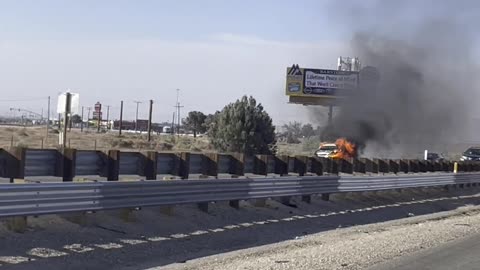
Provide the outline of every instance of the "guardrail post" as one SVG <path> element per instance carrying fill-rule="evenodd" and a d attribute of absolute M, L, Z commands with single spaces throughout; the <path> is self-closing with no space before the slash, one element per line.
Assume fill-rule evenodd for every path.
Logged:
<path fill-rule="evenodd" d="M 445 172 L 452 172 L 453 170 L 453 163 L 450 161 L 443 161 L 439 163 L 441 164 L 441 170 Z"/>
<path fill-rule="evenodd" d="M 442 171 L 442 162 L 438 161 L 436 161 L 432 163 L 433 169 L 433 171 L 437 172 Z"/>
<path fill-rule="evenodd" d="M 156 180 L 157 178 L 157 165 L 158 153 L 155 151 L 148 151 L 145 156 L 145 162 L 144 173 L 146 180 Z"/>
<path fill-rule="evenodd" d="M 202 156 L 202 162 L 204 171 L 203 172 L 204 175 L 217 177 L 218 175 L 218 163 L 219 157 L 218 153 L 204 153 Z"/>
<path fill-rule="evenodd" d="M 349 174 L 353 174 L 353 165 L 350 161 L 343 159 L 338 159 L 340 160 L 336 160 L 338 171 L 339 172 Z"/>
<path fill-rule="evenodd" d="M 239 210 L 240 208 L 240 201 L 238 200 L 233 200 L 229 201 L 229 206 L 235 209 Z"/>
<path fill-rule="evenodd" d="M 475 163 L 474 161 L 474 171 L 480 171 L 480 162 L 476 161 Z"/>
<path fill-rule="evenodd" d="M 423 160 L 419 160 L 418 162 L 419 168 L 419 172 L 423 172 L 423 173 L 427 172 L 427 161 Z"/>
<path fill-rule="evenodd" d="M 396 174 L 400 171 L 400 160 L 388 160 L 390 172 Z"/>
<path fill-rule="evenodd" d="M 10 183 L 14 183 L 14 179 L 24 179 L 25 175 L 25 163 L 26 149 L 17 147 L 11 147 L 8 152 L 9 156 L 7 159 L 7 175 L 8 175 L 10 179 Z"/>
<path fill-rule="evenodd" d="M 410 172 L 410 165 L 408 160 L 401 159 L 399 162 L 399 171 L 404 173 L 407 174 Z"/>
<path fill-rule="evenodd" d="M 474 171 L 474 165 L 472 161 L 468 161 L 467 163 L 466 161 L 466 167 L 468 168 L 465 170 L 469 172 Z"/>
<path fill-rule="evenodd" d="M 177 165 L 177 175 L 181 177 L 181 179 L 188 179 L 189 175 L 189 169 L 190 157 L 190 153 L 188 152 L 179 152 L 181 153 L 176 153 L 178 162 Z"/>
<path fill-rule="evenodd" d="M 235 154 L 231 154 L 230 166 L 229 173 L 233 175 L 241 176 L 244 175 L 244 171 L 245 155 L 242 153 L 233 153 Z"/>
<path fill-rule="evenodd" d="M 307 170 L 307 163 L 308 157 L 304 156 L 295 156 L 294 167 L 294 172 L 299 174 L 299 176 L 304 176 Z"/>
<path fill-rule="evenodd" d="M 366 172 L 365 163 L 358 159 L 354 159 L 353 162 L 353 171 L 356 173 L 360 173 L 365 174 Z"/>
<path fill-rule="evenodd" d="M 408 160 L 409 164 L 409 166 L 410 172 L 417 173 L 420 171 L 419 168 L 419 161 L 417 160 Z"/>
<path fill-rule="evenodd" d="M 107 167 L 107 180 L 110 181 L 118 181 L 119 179 L 119 171 L 120 155 L 120 151 L 118 150 L 109 150 L 107 160 L 108 158 Z"/>
<path fill-rule="evenodd" d="M 255 155 L 254 158 L 254 174 L 259 175 L 265 175 L 265 177 L 268 173 L 268 155 Z"/>
<path fill-rule="evenodd" d="M 378 164 L 369 159 L 365 158 L 361 158 L 361 160 L 365 163 L 365 167 L 366 173 L 378 174 Z"/>
<path fill-rule="evenodd" d="M 319 175 L 323 175 L 324 167 L 322 162 L 319 157 L 311 157 L 311 172 L 316 175 L 321 176 Z"/>
<path fill-rule="evenodd" d="M 202 202 L 197 204 L 198 209 L 202 211 L 203 212 L 208 213 L 208 209 L 209 203 L 207 202 Z"/>
<path fill-rule="evenodd" d="M 61 174 L 64 182 L 68 182 L 72 181 L 75 176 L 76 155 L 76 151 L 75 149 L 65 148 L 60 156 L 62 161 L 59 165 L 60 165 Z"/>
<path fill-rule="evenodd" d="M 277 174 L 281 176 L 288 175 L 288 167 L 289 157 L 285 155 L 280 155 L 282 156 L 275 156 L 275 174 Z"/>
<path fill-rule="evenodd" d="M 389 173 L 389 165 L 387 161 L 382 159 L 374 158 L 373 161 L 376 166 L 378 171 L 376 172 L 381 173 Z"/>
<path fill-rule="evenodd" d="M 301 200 L 302 198 L 302 201 L 308 204 L 312 203 L 311 202 L 311 195 L 302 195 Z"/>

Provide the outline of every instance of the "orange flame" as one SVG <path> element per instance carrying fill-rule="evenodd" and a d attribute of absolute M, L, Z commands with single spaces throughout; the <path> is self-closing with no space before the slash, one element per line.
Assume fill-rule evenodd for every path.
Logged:
<path fill-rule="evenodd" d="M 337 147 L 338 150 L 331 157 L 331 158 L 336 159 L 344 159 L 355 158 L 357 154 L 356 151 L 356 145 L 353 143 L 344 138 L 338 138 L 335 143 Z"/>

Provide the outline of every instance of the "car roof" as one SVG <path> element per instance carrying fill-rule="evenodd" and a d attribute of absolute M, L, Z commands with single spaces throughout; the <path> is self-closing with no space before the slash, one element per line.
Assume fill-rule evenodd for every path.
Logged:
<path fill-rule="evenodd" d="M 332 146 L 336 147 L 336 144 L 334 143 L 324 143 L 320 145 L 320 147 L 327 146 Z"/>

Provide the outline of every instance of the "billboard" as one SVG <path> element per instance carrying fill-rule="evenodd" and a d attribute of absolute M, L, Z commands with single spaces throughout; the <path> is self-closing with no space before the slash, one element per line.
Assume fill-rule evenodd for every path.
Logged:
<path fill-rule="evenodd" d="M 359 73 L 354 71 L 346 71 L 322 69 L 301 68 L 297 65 L 293 65 L 292 67 L 287 68 L 286 89 L 286 95 L 291 97 L 305 97 L 325 99 L 346 96 L 357 88 L 359 83 Z"/>

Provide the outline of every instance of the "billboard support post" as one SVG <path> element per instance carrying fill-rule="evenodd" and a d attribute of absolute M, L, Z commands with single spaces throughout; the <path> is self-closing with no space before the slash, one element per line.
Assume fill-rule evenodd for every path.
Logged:
<path fill-rule="evenodd" d="M 328 120 L 328 125 L 331 126 L 333 122 L 333 106 L 331 105 L 329 105 Z"/>
<path fill-rule="evenodd" d="M 63 126 L 62 143 L 62 149 L 66 149 L 67 133 L 69 124 L 69 116 L 71 108 L 71 93 L 67 92 L 66 93 L 65 105 L 64 120 Z"/>

